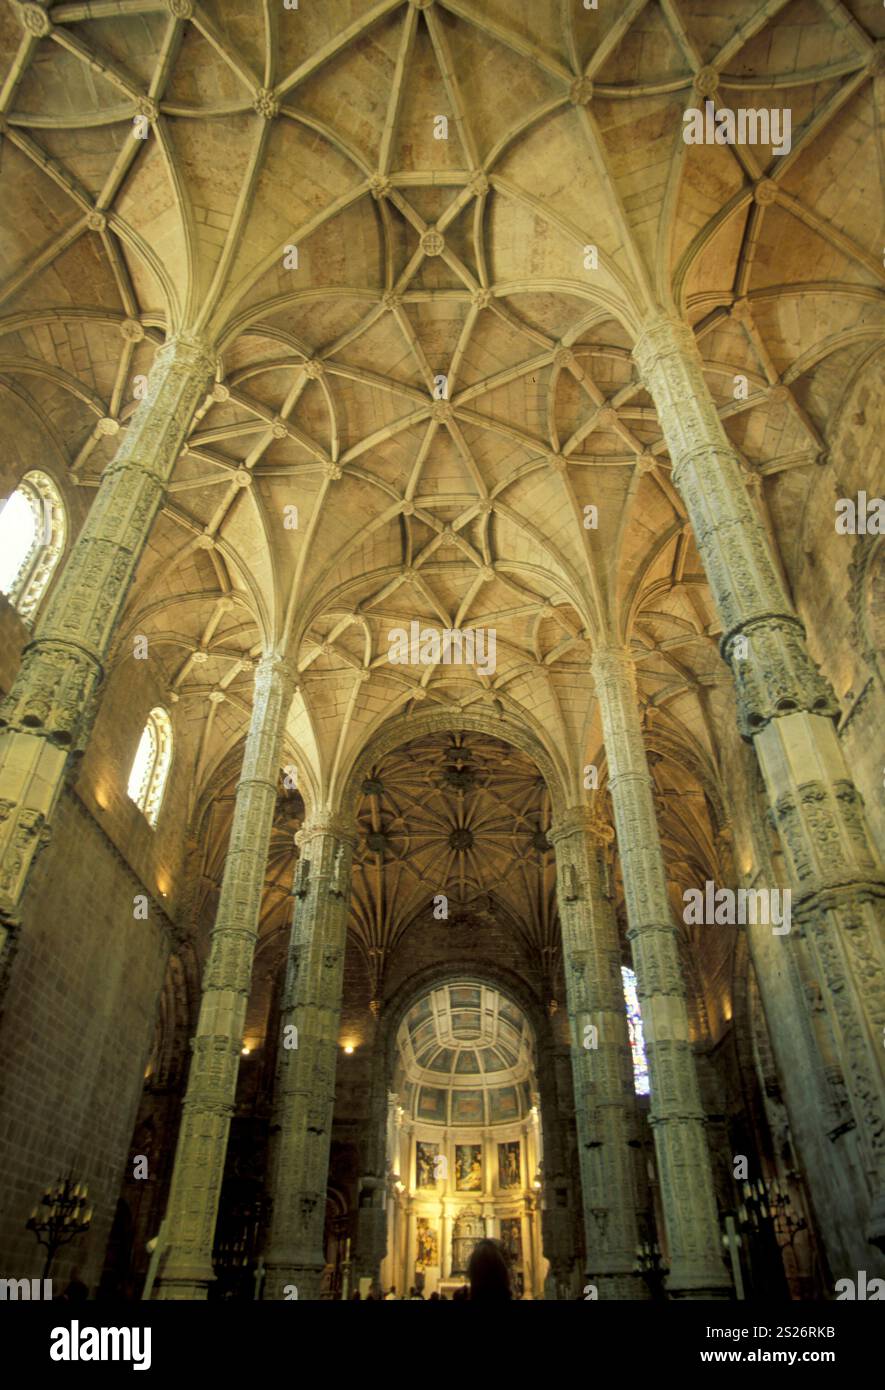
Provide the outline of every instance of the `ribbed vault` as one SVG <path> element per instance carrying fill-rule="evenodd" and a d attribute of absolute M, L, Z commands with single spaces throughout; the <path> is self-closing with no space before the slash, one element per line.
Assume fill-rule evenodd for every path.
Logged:
<path fill-rule="evenodd" d="M 287 646 L 300 670 L 288 744 L 308 804 L 336 806 L 359 754 L 392 717 L 434 707 L 450 714 L 488 713 L 543 730 L 569 800 L 582 800 L 588 764 L 606 774 L 588 659 L 595 641 L 632 642 L 639 663 L 640 693 L 673 880 L 712 862 L 722 790 L 719 731 L 733 722 L 729 679 L 715 647 L 719 628 L 652 404 L 629 356 L 642 316 L 656 305 L 682 312 L 695 327 L 713 394 L 789 582 L 800 559 L 794 523 L 819 466 L 828 466 L 828 421 L 882 341 L 881 162 L 885 12 L 871 0 L 633 0 L 621 6 L 457 0 L 334 0 L 293 11 L 251 0 L 88 0 L 84 3 L 10 4 L 0 14 L 0 179 L 14 211 L 0 239 L 0 409 L 4 430 L 36 430 L 77 518 L 125 433 L 157 345 L 174 330 L 207 336 L 218 353 L 217 383 L 192 428 L 130 597 L 114 660 L 130 661 L 133 637 L 147 635 L 195 762 L 195 806 L 244 734 L 253 661 L 268 642 Z M 404 804 L 393 760 L 379 775 L 389 790 L 362 803 L 360 876 L 384 878 L 383 898 L 360 899 L 359 928 L 374 951 L 406 920 L 416 871 L 396 814 L 465 902 L 480 889 L 470 853 L 438 838 L 455 830 L 419 764 L 426 804 Z M 721 106 L 791 107 L 792 149 L 686 145 L 682 112 L 712 95 Z M 496 629 L 496 666 L 390 665 L 389 632 L 410 624 Z M 509 791 L 532 833 L 544 827 L 543 796 L 531 802 L 526 785 L 485 789 L 487 819 Z M 506 880 L 507 854 L 489 872 Z"/>

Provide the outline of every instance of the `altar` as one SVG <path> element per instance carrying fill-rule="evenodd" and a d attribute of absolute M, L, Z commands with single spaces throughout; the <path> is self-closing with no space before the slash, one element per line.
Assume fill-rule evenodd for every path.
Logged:
<path fill-rule="evenodd" d="M 451 1272 L 453 1277 L 466 1274 L 470 1257 L 476 1245 L 485 1235 L 485 1226 L 481 1214 L 475 1209 L 467 1208 L 455 1219 L 452 1238 L 452 1259 Z"/>
<path fill-rule="evenodd" d="M 436 1290 L 439 1294 L 441 1298 L 452 1300 L 456 1292 L 468 1287 L 467 1283 L 464 1279 L 453 1277 L 447 1277 L 440 1280 Z"/>

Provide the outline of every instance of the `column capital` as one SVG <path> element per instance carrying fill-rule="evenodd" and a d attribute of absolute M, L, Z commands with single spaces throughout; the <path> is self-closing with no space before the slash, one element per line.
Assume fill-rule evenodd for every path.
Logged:
<path fill-rule="evenodd" d="M 254 683 L 256 688 L 267 688 L 276 680 L 286 689 L 293 693 L 297 682 L 297 670 L 289 658 L 275 651 L 263 653 L 255 667 Z"/>
<path fill-rule="evenodd" d="M 639 335 L 632 349 L 632 356 L 644 381 L 660 357 L 671 352 L 682 352 L 700 356 L 693 329 L 679 316 L 660 311 L 647 317 L 642 323 Z"/>
<path fill-rule="evenodd" d="M 172 363 L 186 367 L 195 373 L 205 376 L 214 376 L 219 369 L 219 359 L 212 344 L 205 339 L 183 332 L 166 339 L 157 350 L 157 361 L 164 365 Z"/>
<path fill-rule="evenodd" d="M 598 844 L 604 845 L 612 842 L 614 838 L 614 829 L 589 807 L 581 806 L 567 808 L 548 831 L 548 838 L 554 845 L 577 834 L 582 834 Z"/>
<path fill-rule="evenodd" d="M 632 680 L 635 676 L 635 659 L 631 648 L 627 645 L 614 644 L 594 647 L 590 661 L 591 671 L 595 680 L 603 680 L 621 676 Z"/>
<path fill-rule="evenodd" d="M 325 837 L 329 837 L 345 844 L 354 849 L 358 840 L 356 824 L 352 817 L 336 812 L 321 812 L 304 823 L 295 836 L 295 842 L 303 852 L 314 841 Z"/>

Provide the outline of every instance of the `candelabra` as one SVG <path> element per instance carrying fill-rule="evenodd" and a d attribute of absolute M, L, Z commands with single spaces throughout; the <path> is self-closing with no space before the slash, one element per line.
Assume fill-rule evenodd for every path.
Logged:
<path fill-rule="evenodd" d="M 731 1244 L 725 1243 L 734 1264 L 739 1264 L 738 1248 L 742 1244 L 738 1230 L 746 1236 L 746 1254 L 749 1261 L 748 1270 L 754 1295 L 772 1301 L 789 1297 L 782 1252 L 785 1245 L 792 1245 L 798 1233 L 807 1227 L 806 1219 L 794 1211 L 787 1185 L 788 1181 L 798 1178 L 798 1174 L 791 1171 L 786 1174 L 786 1180 L 763 1178 L 742 1181 L 740 1205 L 731 1220 Z M 745 1296 L 739 1289 L 738 1298 Z"/>
<path fill-rule="evenodd" d="M 738 1212 L 738 1220 L 743 1229 L 760 1230 L 763 1222 L 770 1222 L 778 1234 L 782 1235 L 786 1243 L 792 1244 L 799 1231 L 806 1229 L 807 1225 L 805 1218 L 794 1213 L 787 1185 L 778 1179 L 763 1178 L 754 1182 L 744 1181 L 742 1191 L 742 1202 Z M 798 1173 L 790 1172 L 786 1175 L 789 1180 L 798 1177 Z"/>
<path fill-rule="evenodd" d="M 663 1282 L 669 1272 L 669 1266 L 664 1263 L 658 1243 L 644 1242 L 636 1246 L 636 1261 L 634 1265 L 634 1272 L 639 1274 L 647 1284 L 652 1298 L 663 1298 Z"/>
<path fill-rule="evenodd" d="M 38 1242 L 47 1252 L 42 1279 L 48 1279 L 54 1259 L 59 1249 L 89 1229 L 94 1209 L 87 1205 L 88 1188 L 85 1184 L 75 1183 L 69 1176 L 52 1188 L 47 1188 L 39 1205 L 34 1208 L 25 1228 L 34 1232 Z M 46 1211 L 41 1214 L 41 1206 Z"/>

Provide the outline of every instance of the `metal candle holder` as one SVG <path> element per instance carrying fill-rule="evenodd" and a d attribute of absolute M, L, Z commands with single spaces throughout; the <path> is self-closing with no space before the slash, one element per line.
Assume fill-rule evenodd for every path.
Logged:
<path fill-rule="evenodd" d="M 90 1228 L 93 1212 L 92 1206 L 88 1204 L 88 1188 L 85 1184 L 75 1183 L 70 1175 L 63 1180 L 59 1180 L 54 1188 L 47 1188 L 39 1205 L 35 1206 L 26 1224 L 26 1228 L 34 1232 L 38 1242 L 47 1252 L 42 1279 L 48 1279 L 53 1262 L 58 1250 Z"/>

